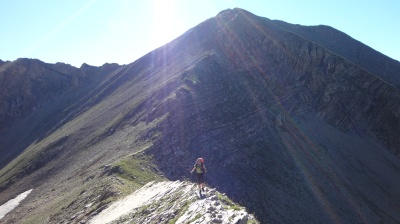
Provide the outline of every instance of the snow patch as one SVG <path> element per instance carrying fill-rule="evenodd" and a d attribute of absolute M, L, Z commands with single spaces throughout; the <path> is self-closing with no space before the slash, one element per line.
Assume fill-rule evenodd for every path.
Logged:
<path fill-rule="evenodd" d="M 19 205 L 19 203 L 29 195 L 33 189 L 31 189 L 29 190 L 24 192 L 20 194 L 15 198 L 8 201 L 2 205 L 0 207 L 0 218 L 1 220 L 4 216 L 10 212 Z"/>
<path fill-rule="evenodd" d="M 178 181 L 173 182 L 158 182 L 160 183 L 152 182 L 148 183 L 139 190 L 121 200 L 116 202 L 96 216 L 88 223 L 93 224 L 97 224 L 108 223 L 112 221 L 116 220 L 120 217 L 130 212 L 134 209 L 145 205 L 152 201 L 159 199 L 172 190 L 182 185 L 182 183 Z"/>

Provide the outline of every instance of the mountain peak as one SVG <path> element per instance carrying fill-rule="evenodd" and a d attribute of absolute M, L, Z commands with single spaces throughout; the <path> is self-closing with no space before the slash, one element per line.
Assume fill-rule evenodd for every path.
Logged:
<path fill-rule="evenodd" d="M 232 9 L 227 9 L 220 11 L 217 15 L 217 17 L 222 17 L 226 15 L 233 14 L 236 12 Z"/>
<path fill-rule="evenodd" d="M 217 18 L 225 20 L 231 20 L 231 21 L 235 19 L 239 14 L 250 13 L 245 10 L 240 8 L 235 8 L 233 9 L 226 9 L 218 13 L 216 17 Z"/>

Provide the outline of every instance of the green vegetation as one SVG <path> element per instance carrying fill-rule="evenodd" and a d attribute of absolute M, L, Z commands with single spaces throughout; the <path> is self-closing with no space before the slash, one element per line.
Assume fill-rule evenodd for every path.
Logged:
<path fill-rule="evenodd" d="M 247 222 L 247 224 L 259 224 L 259 222 L 254 219 L 249 219 Z"/>
<path fill-rule="evenodd" d="M 224 203 L 229 206 L 236 206 L 236 204 L 230 199 L 225 195 L 219 194 L 221 193 L 216 192 L 216 194 L 218 198 L 218 200 L 222 201 Z"/>
<path fill-rule="evenodd" d="M 244 208 L 235 203 L 225 195 L 221 194 L 217 192 L 216 193 L 216 194 L 219 200 L 221 201 L 228 206 L 229 206 L 230 209 L 237 210 L 241 210 Z"/>
<path fill-rule="evenodd" d="M 160 173 L 158 168 L 153 159 L 152 156 L 143 155 L 139 154 L 133 154 L 135 155 L 130 155 L 116 163 L 110 168 L 110 172 L 113 173 L 123 181 L 123 184 L 118 187 L 121 192 L 123 196 L 131 193 L 135 190 L 141 187 L 147 183 L 153 181 L 161 181 L 166 180 Z"/>
<path fill-rule="evenodd" d="M 237 205 L 234 205 L 229 207 L 234 210 L 238 210 L 238 211 L 242 209 L 243 208 Z"/>

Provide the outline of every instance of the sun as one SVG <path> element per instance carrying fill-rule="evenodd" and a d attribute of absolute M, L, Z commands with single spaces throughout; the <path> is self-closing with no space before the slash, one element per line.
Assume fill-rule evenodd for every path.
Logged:
<path fill-rule="evenodd" d="M 164 45 L 165 44 L 177 37 L 177 33 L 179 29 L 181 23 L 177 17 L 177 6 L 175 0 L 153 0 L 153 9 L 154 9 L 153 13 L 152 34 L 153 43 L 158 46 Z"/>

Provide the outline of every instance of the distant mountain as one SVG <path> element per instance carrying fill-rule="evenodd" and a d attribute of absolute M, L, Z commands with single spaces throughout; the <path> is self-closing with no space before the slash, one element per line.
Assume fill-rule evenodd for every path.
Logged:
<path fill-rule="evenodd" d="M 98 85 L 104 76 L 115 70 L 119 66 L 115 64 L 106 64 L 101 67 L 95 67 L 84 64 L 80 69 L 74 67 L 67 64 L 60 63 L 54 64 L 48 64 L 35 59 L 25 59 L 21 58 L 13 62 L 5 62 L 1 65 L 0 74 L 0 133 L 1 145 L 0 152 L 2 155 L 0 161 L 0 168 L 25 149 L 30 144 L 37 139 L 48 134 L 49 129 L 53 125 L 61 120 L 65 119 L 65 113 L 61 113 L 73 104 L 78 99 L 82 97 Z"/>
<path fill-rule="evenodd" d="M 119 198 L 129 195 L 151 181 L 193 179 L 189 172 L 196 157 L 204 157 L 208 171 L 206 178 L 207 184 L 216 188 L 244 206 L 263 223 L 400 223 L 400 139 L 400 98 L 398 71 L 400 64 L 340 32 L 325 26 L 307 27 L 266 19 L 237 8 L 225 10 L 188 31 L 180 37 L 127 65 L 106 64 L 100 67 L 85 65 L 78 69 L 65 64 L 50 64 L 30 59 L 2 63 L 0 69 L 1 133 L 0 205 L 28 189 L 34 189 L 21 205 L 0 221 L 23 223 L 79 223 L 98 215 Z M 167 197 L 171 205 L 175 199 Z M 146 212 L 158 212 L 142 208 Z"/>

